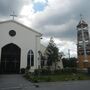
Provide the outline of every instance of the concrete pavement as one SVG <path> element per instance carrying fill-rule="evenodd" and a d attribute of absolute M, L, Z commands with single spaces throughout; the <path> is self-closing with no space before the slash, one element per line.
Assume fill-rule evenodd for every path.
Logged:
<path fill-rule="evenodd" d="M 21 76 L 22 75 L 16 75 L 18 74 L 14 75 L 16 74 L 12 75 L 13 74 L 9 75 L 0 75 L 0 90 L 90 90 L 90 81 L 89 80 L 83 81 L 70 81 L 56 82 L 51 82 L 39 83 L 35 84 L 30 82 L 31 81 L 28 81 Z M 36 87 L 36 85 L 39 85 L 39 87 Z"/>

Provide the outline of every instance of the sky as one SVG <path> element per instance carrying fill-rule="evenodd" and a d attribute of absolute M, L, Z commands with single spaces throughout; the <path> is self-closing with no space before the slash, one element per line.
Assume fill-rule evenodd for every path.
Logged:
<path fill-rule="evenodd" d="M 90 27 L 90 0 L 0 0 L 0 21 L 9 20 L 13 18 L 9 16 L 13 13 L 13 10 L 17 16 L 16 18 L 15 16 L 15 20 L 23 24 L 24 24 L 29 27 L 34 29 L 39 32 L 43 34 L 41 42 L 43 45 L 47 46 L 51 36 L 52 37 L 54 38 L 54 41 L 59 49 L 60 52 L 64 52 L 65 55 L 68 56 L 68 50 L 70 50 L 70 53 L 71 57 L 76 57 L 77 55 L 77 36 L 76 38 L 77 32 L 76 27 L 80 20 L 80 14 L 82 14 L 83 18 L 89 25 Z"/>

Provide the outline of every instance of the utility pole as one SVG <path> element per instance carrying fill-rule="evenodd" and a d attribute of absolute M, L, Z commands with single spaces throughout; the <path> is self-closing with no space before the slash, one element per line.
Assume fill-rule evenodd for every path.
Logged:
<path fill-rule="evenodd" d="M 68 53 L 69 59 L 70 61 L 70 49 L 68 49 Z"/>

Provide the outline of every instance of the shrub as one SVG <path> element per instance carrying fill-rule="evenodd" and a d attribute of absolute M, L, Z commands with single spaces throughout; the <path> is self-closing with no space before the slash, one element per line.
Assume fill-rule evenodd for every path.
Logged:
<path fill-rule="evenodd" d="M 77 73 L 77 69 L 76 68 L 72 68 L 72 71 L 73 73 Z"/>
<path fill-rule="evenodd" d="M 39 82 L 38 78 L 33 77 L 32 79 L 31 77 L 31 81 L 34 83 L 38 83 Z"/>
<path fill-rule="evenodd" d="M 77 73 L 77 69 L 75 68 L 67 68 L 69 67 L 63 69 L 63 73 Z"/>
<path fill-rule="evenodd" d="M 26 68 L 28 71 L 30 68 L 29 64 Z"/>
<path fill-rule="evenodd" d="M 35 75 L 33 76 L 38 76 L 40 72 L 40 69 L 35 69 L 33 74 Z"/>
<path fill-rule="evenodd" d="M 51 71 L 46 69 L 36 69 L 34 72 L 34 76 L 43 75 L 50 75 L 51 73 Z"/>
<path fill-rule="evenodd" d="M 54 74 L 58 75 L 56 74 L 61 74 L 62 72 L 62 70 L 56 70 L 55 69 Z"/>
<path fill-rule="evenodd" d="M 21 74 L 25 74 L 25 68 L 21 68 L 20 72 L 21 70 Z"/>
<path fill-rule="evenodd" d="M 90 74 L 90 66 L 88 69 L 88 74 Z"/>
<path fill-rule="evenodd" d="M 50 75 L 51 73 L 51 71 L 46 69 L 41 69 L 41 75 Z"/>

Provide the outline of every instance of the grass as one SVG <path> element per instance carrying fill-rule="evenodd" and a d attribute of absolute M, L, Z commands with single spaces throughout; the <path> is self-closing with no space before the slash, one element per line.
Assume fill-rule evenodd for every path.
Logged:
<path fill-rule="evenodd" d="M 61 81 L 65 81 L 78 80 L 90 80 L 90 75 L 85 74 L 81 73 L 76 73 L 78 74 L 70 73 L 72 74 L 66 73 L 67 74 L 63 73 L 62 74 L 54 75 L 40 75 L 36 76 L 29 74 L 24 76 L 27 78 L 27 79 L 33 82 L 52 82 Z"/>

